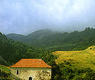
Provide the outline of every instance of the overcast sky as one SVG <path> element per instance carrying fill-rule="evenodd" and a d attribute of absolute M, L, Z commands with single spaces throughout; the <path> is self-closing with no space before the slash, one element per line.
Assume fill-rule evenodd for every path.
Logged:
<path fill-rule="evenodd" d="M 71 30 L 84 29 L 86 27 L 90 26 L 94 26 L 95 24 L 95 0 L 0 0 L 0 32 L 7 33 L 16 33 L 23 34 L 30 33 L 34 31 L 39 29 L 43 29 L 48 28 L 56 30 L 68 30 L 73 29 Z"/>

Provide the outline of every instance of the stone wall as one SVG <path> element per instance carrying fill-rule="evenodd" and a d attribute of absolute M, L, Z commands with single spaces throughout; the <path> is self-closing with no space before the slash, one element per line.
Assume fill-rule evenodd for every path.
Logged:
<path fill-rule="evenodd" d="M 29 77 L 32 77 L 32 80 L 51 80 L 51 69 L 47 68 L 11 68 L 11 73 L 12 73 L 16 76 L 22 79 L 23 80 L 29 80 Z M 18 73 L 17 75 L 17 71 L 18 69 Z"/>

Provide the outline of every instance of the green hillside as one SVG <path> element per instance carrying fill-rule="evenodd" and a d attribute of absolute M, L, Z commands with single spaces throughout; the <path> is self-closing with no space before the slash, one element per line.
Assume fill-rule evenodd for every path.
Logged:
<path fill-rule="evenodd" d="M 60 71 L 62 74 L 63 79 L 70 80 L 68 79 L 73 80 L 95 80 L 95 76 L 94 78 L 95 74 L 95 46 L 92 46 L 84 50 L 78 51 L 56 51 L 52 53 L 56 56 L 57 56 L 57 59 L 55 60 L 56 64 L 60 67 Z M 63 76 L 64 75 L 66 76 Z"/>
<path fill-rule="evenodd" d="M 0 64 L 9 65 L 11 65 L 15 63 L 19 60 L 23 58 L 42 58 L 43 57 L 44 58 L 46 54 L 47 56 L 48 52 L 49 54 L 50 52 L 46 50 L 41 48 L 37 48 L 30 46 L 24 44 L 20 42 L 8 39 L 4 34 L 0 33 Z"/>
<path fill-rule="evenodd" d="M 8 65 L 7 61 L 0 56 L 0 64 L 7 65 Z"/>
<path fill-rule="evenodd" d="M 12 34 L 8 34 L 7 37 L 14 40 L 21 41 L 26 37 L 23 35 L 11 33 Z"/>
<path fill-rule="evenodd" d="M 6 66 L 0 65 L 0 79 L 2 80 L 3 79 L 7 79 L 5 80 L 10 79 L 11 80 L 10 77 L 11 79 L 10 75 L 11 75 L 10 71 Z"/>
<path fill-rule="evenodd" d="M 0 65 L 0 80 L 21 80 L 15 76 L 12 74 L 11 75 L 10 68 L 3 65 Z"/>
<path fill-rule="evenodd" d="M 8 65 L 13 63 L 20 59 L 21 58 L 21 54 L 22 55 L 27 51 L 27 46 L 19 42 L 8 39 L 4 34 L 0 33 L 0 52 L 1 60 L 3 60 L 3 62 L 7 62 L 6 66 L 8 63 Z M 23 57 L 24 56 L 22 56 L 22 57 Z M 1 63 L 0 62 L 0 64 L 1 64 Z"/>
<path fill-rule="evenodd" d="M 41 48 L 45 48 L 51 50 L 80 50 L 85 49 L 90 46 L 95 44 L 95 38 L 93 34 L 95 34 L 95 29 L 91 28 L 87 28 L 83 31 L 79 31 L 69 32 L 59 32 L 48 30 L 42 30 L 36 31 L 26 36 L 24 36 L 24 39 L 21 34 L 21 38 L 19 34 L 17 37 L 17 34 L 11 35 L 13 34 L 8 34 L 7 37 L 12 39 L 26 43 L 35 47 Z"/>

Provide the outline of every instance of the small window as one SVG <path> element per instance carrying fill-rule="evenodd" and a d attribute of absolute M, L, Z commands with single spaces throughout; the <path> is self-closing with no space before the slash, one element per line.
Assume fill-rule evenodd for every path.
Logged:
<path fill-rule="evenodd" d="M 17 69 L 17 71 L 17 76 L 19 73 Z"/>

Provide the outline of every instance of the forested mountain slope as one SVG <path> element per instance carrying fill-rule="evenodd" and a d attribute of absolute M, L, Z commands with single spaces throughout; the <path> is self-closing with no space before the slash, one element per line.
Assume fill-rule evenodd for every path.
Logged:
<path fill-rule="evenodd" d="M 20 56 L 21 55 L 25 53 L 27 49 L 27 46 L 19 42 L 14 41 L 7 38 L 4 34 L 0 33 L 0 53 L 1 59 L 0 60 L 4 60 L 3 61 L 5 60 L 8 64 L 12 64 L 12 62 L 17 62 L 15 61 L 19 60 Z"/>
<path fill-rule="evenodd" d="M 31 46 L 26 45 L 20 42 L 12 40 L 7 38 L 4 34 L 0 33 L 0 64 L 10 65 L 13 64 L 19 60 L 23 58 L 43 58 L 41 57 L 45 58 L 43 56 L 46 54 L 50 53 L 49 52 L 41 48 L 35 48 Z"/>
<path fill-rule="evenodd" d="M 56 32 L 49 30 L 40 30 L 32 33 L 26 36 L 18 35 L 18 37 L 16 33 L 16 35 L 8 34 L 7 37 L 15 40 L 23 42 L 36 47 L 40 47 L 53 50 L 77 50 L 77 49 L 79 50 L 84 49 L 90 46 L 90 45 L 94 45 L 95 43 L 95 34 L 94 36 L 95 32 L 95 29 L 91 28 L 87 28 L 83 31 L 79 31 L 69 32 L 71 33 L 67 32 Z"/>

